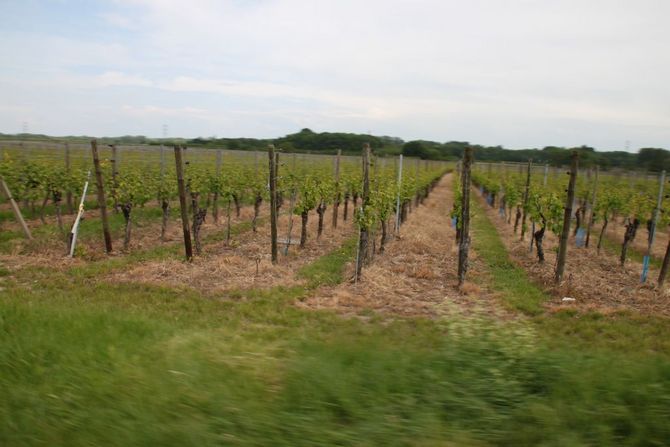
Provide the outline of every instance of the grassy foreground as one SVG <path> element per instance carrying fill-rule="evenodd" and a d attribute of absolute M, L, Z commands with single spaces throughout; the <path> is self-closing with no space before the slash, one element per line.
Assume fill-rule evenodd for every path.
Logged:
<path fill-rule="evenodd" d="M 136 285 L 110 284 L 95 279 L 95 274 L 125 265 L 102 264 L 66 275 L 40 269 L 23 270 L 10 278 L 2 268 L 0 300 L 0 445 L 169 445 L 558 445 L 664 445 L 670 436 L 670 366 L 668 321 L 626 316 L 602 318 L 572 314 L 546 315 L 541 312 L 542 292 L 532 286 L 522 272 L 515 272 L 513 282 L 495 266 L 507 269 L 494 237 L 482 238 L 474 246 L 491 267 L 491 286 L 498 288 L 511 305 L 535 317 L 506 322 L 472 319 L 453 321 L 417 319 L 373 320 L 346 319 L 330 313 L 300 310 L 291 304 L 322 284 L 333 284 L 342 278 L 342 266 L 353 254 L 351 243 L 302 270 L 307 286 L 259 291 L 241 291 L 221 298 L 203 297 L 192 291 Z M 474 220 L 475 231 L 488 230 L 483 220 Z"/>

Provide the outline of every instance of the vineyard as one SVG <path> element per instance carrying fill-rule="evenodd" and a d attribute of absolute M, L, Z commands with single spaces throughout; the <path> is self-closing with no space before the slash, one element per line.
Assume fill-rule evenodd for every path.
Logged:
<path fill-rule="evenodd" d="M 488 216 L 497 226 L 509 250 L 543 285 L 551 290 L 557 300 L 567 297 L 571 301 L 576 299 L 582 306 L 612 309 L 635 309 L 656 314 L 670 312 L 663 283 L 667 274 L 667 261 L 670 252 L 667 230 L 670 217 L 663 209 L 665 174 L 651 175 L 600 172 L 595 168 L 576 171 L 574 188 L 570 188 L 566 170 L 552 169 L 545 165 L 533 166 L 530 161 L 527 165 L 479 164 L 473 176 Z M 563 278 L 557 278 L 560 238 L 566 228 L 567 271 Z M 564 216 L 569 208 L 569 218 L 566 226 Z"/>
<path fill-rule="evenodd" d="M 664 176 L 579 167 L 576 156 L 571 167 L 551 167 L 541 163 L 481 163 L 469 148 L 458 163 L 378 156 L 366 144 L 356 156 L 284 153 L 280 146 L 257 152 L 160 146 L 111 146 L 90 144 L 7 144 L 0 149 L 0 175 L 4 184 L 0 209 L 0 445 L 268 445 L 354 445 L 662 445 L 669 439 L 670 307 L 662 270 L 670 239 Z"/>
<path fill-rule="evenodd" d="M 226 260 L 248 274 L 234 272 L 226 281 L 229 288 L 238 286 L 235 281 L 251 276 L 261 281 L 273 276 L 282 277 L 279 272 L 267 275 L 273 264 L 280 264 L 277 253 L 292 264 L 299 265 L 336 247 L 349 237 L 361 240 L 357 272 L 378 253 L 383 253 L 386 245 L 412 210 L 420 205 L 449 166 L 443 162 L 405 160 L 404 173 L 398 167 L 402 160 L 370 157 L 364 182 L 360 157 L 283 154 L 279 151 L 268 153 L 157 147 L 100 147 L 93 141 L 91 150 L 85 147 L 5 148 L 0 166 L 0 172 L 15 202 L 21 205 L 23 212 L 13 216 L 9 204 L 4 204 L 2 249 L 7 253 L 48 262 L 62 260 L 66 254 L 83 261 L 100 259 L 107 255 L 121 256 L 175 245 L 182 228 L 186 259 L 202 255 L 207 241 L 224 241 Z M 84 219 L 78 230 L 77 207 L 80 202 Z M 19 225 L 24 213 L 28 219 L 24 233 Z M 88 194 L 81 197 L 87 184 Z"/>

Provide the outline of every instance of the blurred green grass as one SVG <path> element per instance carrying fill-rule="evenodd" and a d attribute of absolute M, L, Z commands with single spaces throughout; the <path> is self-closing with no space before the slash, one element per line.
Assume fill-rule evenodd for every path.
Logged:
<path fill-rule="evenodd" d="M 416 318 L 345 318 L 330 312 L 302 310 L 291 304 L 322 286 L 342 282 L 344 266 L 354 254 L 352 241 L 301 270 L 305 286 L 234 292 L 218 298 L 204 297 L 187 287 L 179 290 L 139 284 L 113 284 L 98 277 L 144 258 L 109 259 L 60 273 L 45 268 L 6 273 L 0 281 L 0 445 L 120 445 L 200 445 L 403 445 L 414 446 L 441 445 L 664 445 L 670 437 L 670 328 L 667 319 L 628 314 L 610 315 L 569 313 L 547 314 L 540 311 L 544 297 L 521 271 L 512 276 L 494 237 L 475 247 L 492 270 L 490 285 L 500 291 L 511 308 L 525 313 L 509 321 L 461 317 L 451 320 Z"/>

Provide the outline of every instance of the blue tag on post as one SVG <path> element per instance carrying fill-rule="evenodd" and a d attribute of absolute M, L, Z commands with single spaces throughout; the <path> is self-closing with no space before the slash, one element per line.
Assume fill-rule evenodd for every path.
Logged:
<path fill-rule="evenodd" d="M 645 255 L 643 258 L 643 266 L 641 278 L 641 283 L 647 282 L 646 281 L 647 277 L 649 268 L 650 258 L 649 256 Z"/>

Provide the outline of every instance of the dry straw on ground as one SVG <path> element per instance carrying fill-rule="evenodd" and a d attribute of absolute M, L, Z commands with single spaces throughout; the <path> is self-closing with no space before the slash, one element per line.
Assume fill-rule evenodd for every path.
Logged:
<path fill-rule="evenodd" d="M 189 287 L 210 295 L 222 294 L 229 291 L 280 286 L 289 286 L 301 283 L 296 274 L 301 267 L 342 245 L 345 240 L 354 234 L 352 222 L 340 222 L 337 229 L 331 229 L 331 214 L 327 213 L 324 219 L 324 231 L 320 239 L 316 238 L 318 221 L 316 213 L 312 213 L 308 225 L 308 238 L 306 246 L 302 249 L 295 245 L 291 245 L 287 256 L 283 256 L 284 245 L 280 245 L 280 257 L 278 265 L 272 265 L 270 257 L 270 228 L 268 222 L 264 222 L 255 233 L 250 230 L 232 237 L 229 245 L 224 241 L 205 245 L 203 255 L 195 257 L 192 263 L 175 260 L 162 260 L 143 263 L 136 266 L 127 271 L 114 274 L 112 279 L 118 281 L 141 282 L 176 287 Z M 278 226 L 279 239 L 286 239 L 289 219 L 288 214 L 279 217 Z M 293 216 L 292 240 L 298 240 L 300 231 L 300 216 Z"/>
<path fill-rule="evenodd" d="M 371 265 L 365 268 L 360 283 L 346 282 L 334 287 L 322 287 L 300 305 L 308 308 L 333 309 L 346 314 L 360 314 L 371 310 L 379 314 L 391 315 L 436 317 L 457 314 L 492 314 L 499 315 L 503 313 L 495 297 L 469 282 L 461 293 L 456 288 L 457 252 L 454 229 L 450 227 L 449 213 L 453 202 L 451 174 L 442 179 L 422 206 L 414 210 L 402 227 L 400 239 L 391 241 L 383 254 L 377 255 Z M 474 277 L 483 274 L 481 265 L 473 260 L 470 273 Z M 353 276 L 353 265 L 349 265 L 348 274 Z"/>
<path fill-rule="evenodd" d="M 549 307 L 563 308 L 568 306 L 584 310 L 634 310 L 647 314 L 670 315 L 670 300 L 653 286 L 659 271 L 653 268 L 649 269 L 648 284 L 639 284 L 642 268 L 640 263 L 629 259 L 624 268 L 620 267 L 617 254 L 602 250 L 599 256 L 596 251 L 597 233 L 592 236 L 590 248 L 576 248 L 573 236 L 569 241 L 565 274 L 563 283 L 559 287 L 554 286 L 554 269 L 556 261 L 556 253 L 554 249 L 558 246 L 558 238 L 550 232 L 545 233 L 544 244 L 546 260 L 544 264 L 538 264 L 535 252 L 529 253 L 529 237 L 527 233 L 525 241 L 520 241 L 520 236 L 513 231 L 513 226 L 506 223 L 496 210 L 486 205 L 482 197 L 478 196 L 489 218 L 497 228 L 505 245 L 515 262 L 527 270 L 531 276 L 554 295 Z M 566 296 L 577 298 L 574 303 L 565 304 L 561 299 Z"/>

